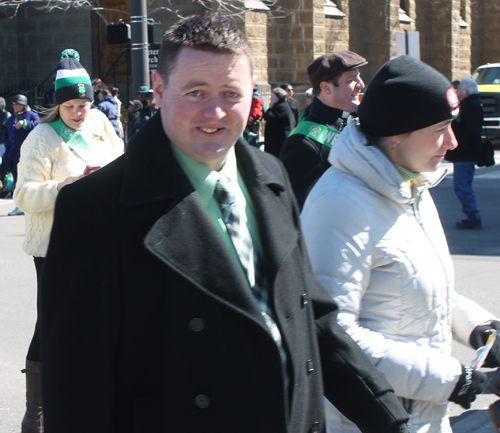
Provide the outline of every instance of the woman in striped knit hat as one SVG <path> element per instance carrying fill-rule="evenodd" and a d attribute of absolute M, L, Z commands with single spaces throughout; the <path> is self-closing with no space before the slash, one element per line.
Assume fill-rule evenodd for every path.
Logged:
<path fill-rule="evenodd" d="M 26 229 L 24 248 L 26 253 L 33 256 L 36 270 L 39 291 L 44 260 L 48 247 L 57 195 L 61 189 L 83 177 L 87 166 L 103 167 L 123 153 L 123 142 L 115 133 L 112 125 L 103 113 L 96 109 L 91 109 L 94 93 L 89 75 L 79 62 L 79 54 L 73 50 L 65 50 L 59 63 L 55 84 L 54 100 L 56 105 L 52 108 L 23 143 L 18 170 L 18 181 L 14 196 L 15 203 L 25 213 Z M 35 332 L 28 351 L 26 364 L 27 400 L 27 408 L 22 424 L 22 433 L 43 433 L 43 425 L 40 376 L 41 361 L 39 346 L 39 334 L 40 324 L 37 320 Z"/>

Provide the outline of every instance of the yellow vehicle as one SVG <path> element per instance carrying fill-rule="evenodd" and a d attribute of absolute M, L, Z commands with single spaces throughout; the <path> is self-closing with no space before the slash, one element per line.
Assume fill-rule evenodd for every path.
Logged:
<path fill-rule="evenodd" d="M 483 126 L 487 131 L 487 136 L 490 138 L 500 138 L 500 63 L 492 63 L 479 66 L 473 74 L 472 77 L 478 84 L 480 96 L 479 97 L 483 106 L 484 118 Z"/>

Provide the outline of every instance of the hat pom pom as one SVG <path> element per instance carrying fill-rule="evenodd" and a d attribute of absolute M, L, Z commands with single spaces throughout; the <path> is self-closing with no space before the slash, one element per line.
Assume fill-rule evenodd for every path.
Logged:
<path fill-rule="evenodd" d="M 77 60 L 78 61 L 80 61 L 80 57 L 79 53 L 75 50 L 71 49 L 67 49 L 63 51 L 61 55 L 61 60 L 65 58 L 73 58 Z"/>

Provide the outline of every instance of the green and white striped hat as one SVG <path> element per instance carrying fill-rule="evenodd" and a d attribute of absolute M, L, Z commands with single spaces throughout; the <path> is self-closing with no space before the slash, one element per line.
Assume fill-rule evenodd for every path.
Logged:
<path fill-rule="evenodd" d="M 88 99 L 93 102 L 94 94 L 90 78 L 87 72 L 81 65 L 79 61 L 80 57 L 78 52 L 71 49 L 67 49 L 62 52 L 61 59 L 59 63 L 56 77 L 54 99 L 56 104 L 59 105 L 69 100 L 76 99 Z"/>

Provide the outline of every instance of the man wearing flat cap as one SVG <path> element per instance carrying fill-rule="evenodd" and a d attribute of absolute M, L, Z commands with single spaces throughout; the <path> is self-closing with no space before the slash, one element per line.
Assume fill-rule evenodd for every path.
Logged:
<path fill-rule="evenodd" d="M 332 51 L 315 59 L 308 67 L 307 71 L 309 80 L 313 87 L 314 98 L 308 116 L 292 132 L 283 145 L 280 157 L 286 168 L 300 208 L 302 207 L 309 192 L 320 177 L 330 166 L 328 159 L 329 152 L 336 138 L 347 122 L 351 113 L 355 112 L 360 102 L 359 96 L 360 92 L 365 86 L 358 68 L 367 64 L 366 59 L 351 51 Z"/>

